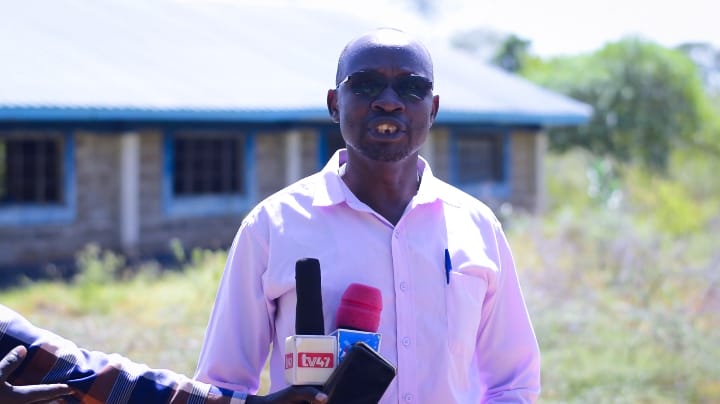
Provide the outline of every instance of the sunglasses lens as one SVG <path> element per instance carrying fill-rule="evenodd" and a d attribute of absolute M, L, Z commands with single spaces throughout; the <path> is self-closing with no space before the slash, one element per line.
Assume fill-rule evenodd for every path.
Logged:
<path fill-rule="evenodd" d="M 353 93 L 359 95 L 371 97 L 376 97 L 382 92 L 387 85 L 387 81 L 382 76 L 368 72 L 359 72 L 352 75 L 348 78 L 348 83 Z"/>
<path fill-rule="evenodd" d="M 432 90 L 432 83 L 424 77 L 418 76 L 406 76 L 399 79 L 394 87 L 401 97 L 413 99 L 422 99 Z"/>
<path fill-rule="evenodd" d="M 346 80 L 352 92 L 357 95 L 373 98 L 381 94 L 388 85 L 388 80 L 385 76 L 374 72 L 360 71 L 350 75 Z M 392 86 L 399 96 L 411 100 L 422 100 L 432 89 L 432 82 L 424 77 L 415 75 L 406 75 L 393 80 Z"/>

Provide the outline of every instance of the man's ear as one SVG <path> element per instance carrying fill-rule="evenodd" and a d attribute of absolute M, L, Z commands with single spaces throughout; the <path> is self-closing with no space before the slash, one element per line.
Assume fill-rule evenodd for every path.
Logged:
<path fill-rule="evenodd" d="M 337 106 L 337 93 L 335 89 L 329 89 L 327 95 L 327 106 L 330 116 L 335 123 L 339 123 L 339 114 Z"/>
<path fill-rule="evenodd" d="M 435 95 L 433 98 L 432 102 L 432 106 L 430 120 L 430 126 L 432 126 L 435 121 L 439 108 L 439 95 Z"/>

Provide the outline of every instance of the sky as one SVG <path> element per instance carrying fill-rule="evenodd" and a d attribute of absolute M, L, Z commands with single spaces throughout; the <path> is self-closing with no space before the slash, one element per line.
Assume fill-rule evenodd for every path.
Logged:
<path fill-rule="evenodd" d="M 284 0 L 290 3 L 303 3 L 311 7 L 338 8 L 377 19 L 379 24 L 390 25 L 436 37 L 449 37 L 454 33 L 475 28 L 489 29 L 501 33 L 512 33 L 532 41 L 532 52 L 542 56 L 548 56 L 591 52 L 626 35 L 638 35 L 666 46 L 673 46 L 690 41 L 708 42 L 720 49 L 720 0 L 606 0 L 600 1 L 550 0 L 434 0 L 438 7 L 433 15 L 418 22 L 418 13 L 413 12 L 409 5 L 412 0 Z"/>

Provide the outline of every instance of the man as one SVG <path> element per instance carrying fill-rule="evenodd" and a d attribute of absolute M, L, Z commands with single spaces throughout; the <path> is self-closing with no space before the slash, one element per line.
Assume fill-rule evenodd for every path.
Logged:
<path fill-rule="evenodd" d="M 381 315 L 381 354 L 397 366 L 397 376 L 383 397 L 381 403 L 416 402 L 422 403 L 533 402 L 539 393 L 539 350 L 519 286 L 511 253 L 498 220 L 484 204 L 434 177 L 427 162 L 418 155 L 439 110 L 439 97 L 433 94 L 433 66 L 427 48 L 404 32 L 382 28 L 351 41 L 339 55 L 335 89 L 328 90 L 327 107 L 334 122 L 338 123 L 347 148 L 336 153 L 321 172 L 295 183 L 257 205 L 243 221 L 231 247 L 206 334 L 195 378 L 230 389 L 252 392 L 258 388 L 259 377 L 270 347 L 271 392 L 284 387 L 283 340 L 294 331 L 295 310 L 294 262 L 303 257 L 316 257 L 321 263 L 325 324 L 331 326 L 343 291 L 354 281 L 381 289 L 384 309 Z"/>
<path fill-rule="evenodd" d="M 47 401 L 53 399 L 70 398 L 91 404 L 108 402 L 138 404 L 190 403 L 223 404 L 281 404 L 302 403 L 323 404 L 327 397 L 312 387 L 291 387 L 267 396 L 252 396 L 215 387 L 186 377 L 171 371 L 154 369 L 131 361 L 117 354 L 108 355 L 102 352 L 85 350 L 77 347 L 74 343 L 50 332 L 34 326 L 19 314 L 0 304 L 0 358 L 0 404 L 21 404 Z"/>

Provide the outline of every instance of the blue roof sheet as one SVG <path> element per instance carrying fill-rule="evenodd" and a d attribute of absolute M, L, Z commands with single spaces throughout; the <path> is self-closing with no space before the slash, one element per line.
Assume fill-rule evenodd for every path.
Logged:
<path fill-rule="evenodd" d="M 325 102 L 327 89 L 333 87 L 337 57 L 348 40 L 377 25 L 358 16 L 329 10 L 251 5 L 237 2 L 198 0 L 26 0 L 22 1 L 0 0 L 0 111 L 0 120 L 209 120 L 258 122 L 328 120 Z M 435 64 L 436 93 L 442 98 L 438 122 L 549 125 L 579 124 L 589 120 L 590 107 L 487 65 L 444 44 L 426 40 Z"/>

